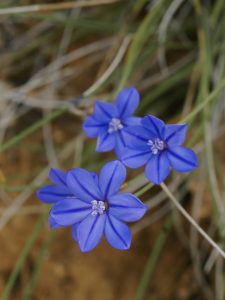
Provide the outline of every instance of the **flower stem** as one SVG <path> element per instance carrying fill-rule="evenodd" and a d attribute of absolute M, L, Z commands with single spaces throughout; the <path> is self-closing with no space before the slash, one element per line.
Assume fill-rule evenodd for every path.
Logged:
<path fill-rule="evenodd" d="M 173 195 L 164 183 L 161 183 L 161 186 L 164 191 L 172 201 L 176 207 L 185 218 L 193 225 L 196 229 L 211 245 L 214 248 L 225 258 L 225 253 L 210 237 L 196 222 L 187 212 L 181 205 Z"/>

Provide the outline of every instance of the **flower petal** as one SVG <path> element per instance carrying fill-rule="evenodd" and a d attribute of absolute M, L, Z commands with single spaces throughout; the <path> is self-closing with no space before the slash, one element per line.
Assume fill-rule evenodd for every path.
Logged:
<path fill-rule="evenodd" d="M 170 146 L 179 146 L 183 144 L 185 140 L 186 135 L 186 131 L 187 125 L 185 124 L 180 124 L 176 125 L 166 125 L 164 137 L 165 142 Z"/>
<path fill-rule="evenodd" d="M 137 150 L 141 150 L 141 149 L 145 150 L 149 149 L 149 145 L 148 147 L 147 142 L 150 139 L 155 138 L 155 136 L 153 136 L 142 126 L 132 126 L 124 129 L 123 132 L 124 139 L 126 146 Z"/>
<path fill-rule="evenodd" d="M 125 166 L 119 161 L 117 160 L 108 163 L 104 165 L 100 172 L 99 179 L 99 184 L 103 197 L 103 199 L 107 199 L 118 192 L 126 177 L 126 170 Z"/>
<path fill-rule="evenodd" d="M 80 223 L 76 223 L 78 224 L 74 224 L 72 227 L 72 236 L 74 241 L 78 242 L 78 227 Z"/>
<path fill-rule="evenodd" d="M 152 154 L 149 149 L 145 150 L 139 150 L 131 149 L 127 147 L 124 152 L 122 156 L 122 162 L 127 166 L 131 168 L 138 168 L 144 165 L 145 165 L 152 155 Z"/>
<path fill-rule="evenodd" d="M 76 198 L 77 199 L 67 199 L 60 201 L 52 208 L 50 212 L 50 216 L 54 219 L 56 223 L 63 226 L 67 226 L 75 224 L 80 222 L 85 218 L 91 213 L 91 204 L 89 204 Z"/>
<path fill-rule="evenodd" d="M 86 135 L 91 138 L 97 137 L 104 128 L 107 129 L 108 123 L 109 122 L 104 122 L 98 121 L 92 116 L 88 116 L 83 123 L 83 129 Z"/>
<path fill-rule="evenodd" d="M 140 98 L 140 96 L 137 90 L 133 87 L 127 87 L 129 88 L 124 88 L 117 96 L 116 101 L 116 105 L 119 113 L 119 117 L 122 118 L 124 118 L 132 115 L 137 108 L 139 104 Z"/>
<path fill-rule="evenodd" d="M 68 186 L 78 198 L 84 201 L 89 203 L 93 200 L 95 199 L 96 200 L 101 199 L 101 194 L 95 178 L 94 178 L 92 173 L 84 169 L 78 168 L 69 171 L 67 177 L 67 182 Z"/>
<path fill-rule="evenodd" d="M 96 172 L 94 172 L 90 171 L 90 173 L 95 181 L 98 186 L 98 176 Z"/>
<path fill-rule="evenodd" d="M 171 165 L 176 171 L 181 172 L 187 172 L 191 171 L 196 168 L 197 168 L 198 164 L 198 159 L 195 153 L 190 149 L 184 147 L 176 146 L 178 147 L 169 148 L 168 151 L 168 158 Z"/>
<path fill-rule="evenodd" d="M 49 214 L 49 219 L 48 220 L 50 228 L 54 229 L 64 227 L 61 225 L 57 224 L 54 218 L 50 215 Z"/>
<path fill-rule="evenodd" d="M 43 202 L 45 203 L 52 204 L 57 202 L 60 200 L 65 199 L 65 198 L 74 196 L 70 190 L 69 192 L 69 189 L 65 187 L 54 185 L 47 185 L 37 190 L 36 194 L 39 199 Z"/>
<path fill-rule="evenodd" d="M 125 140 L 123 132 L 123 130 L 118 132 L 117 132 L 116 136 L 115 149 L 116 154 L 119 159 L 121 159 L 122 155 L 123 154 L 126 147 Z"/>
<path fill-rule="evenodd" d="M 67 173 L 58 169 L 54 168 L 51 168 L 49 172 L 49 177 L 53 183 L 54 182 L 57 185 L 66 186 L 66 179 Z"/>
<path fill-rule="evenodd" d="M 93 178 L 97 185 L 98 185 L 98 176 L 96 172 L 92 171 L 88 171 Z M 75 170 L 78 168 L 73 168 L 68 171 L 71 171 Z"/>
<path fill-rule="evenodd" d="M 110 245 L 115 248 L 121 250 L 126 250 L 130 248 L 131 241 L 132 237 L 131 232 L 128 226 L 111 215 L 108 215 L 106 220 L 104 233 L 107 240 Z"/>
<path fill-rule="evenodd" d="M 95 104 L 94 109 L 93 116 L 98 122 L 103 123 L 107 123 L 114 117 L 118 117 L 118 112 L 116 107 L 114 104 L 105 102 L 97 101 Z"/>
<path fill-rule="evenodd" d="M 109 214 L 112 215 L 118 219 L 122 221 L 129 222 L 131 222 L 139 220 L 145 213 L 147 209 L 147 206 L 143 203 L 135 196 L 130 193 L 121 193 L 110 197 L 109 202 Z"/>
<path fill-rule="evenodd" d="M 80 248 L 82 252 L 87 252 L 95 248 L 100 241 L 104 230 L 105 222 L 106 218 L 106 214 L 100 215 L 99 214 L 95 216 L 90 215 L 81 222 L 78 227 L 77 232 L 77 237 Z"/>
<path fill-rule="evenodd" d="M 169 160 L 168 160 L 166 152 L 164 152 L 166 151 L 162 152 L 158 155 L 152 155 L 146 166 L 145 171 L 145 175 L 149 181 L 150 181 L 156 184 L 159 184 L 165 180 L 165 179 L 168 175 L 170 171 L 170 167 Z"/>
<path fill-rule="evenodd" d="M 97 140 L 96 151 L 99 152 L 106 152 L 110 151 L 115 147 L 116 133 L 111 133 L 109 134 L 106 129 L 106 131 L 102 132 L 101 133 L 98 138 Z"/>
<path fill-rule="evenodd" d="M 155 117 L 151 115 L 146 115 L 142 120 L 142 125 L 155 137 L 163 138 L 163 136 L 165 128 L 165 123 L 161 120 L 160 119 Z"/>
<path fill-rule="evenodd" d="M 141 127 L 141 122 L 142 118 L 138 117 L 128 117 L 124 119 L 123 120 L 123 124 L 126 126 L 136 126 L 140 125 Z"/>

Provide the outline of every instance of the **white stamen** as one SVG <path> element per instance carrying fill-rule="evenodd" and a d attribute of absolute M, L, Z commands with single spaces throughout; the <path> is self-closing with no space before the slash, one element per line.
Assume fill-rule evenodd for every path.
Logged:
<path fill-rule="evenodd" d="M 151 150 L 154 155 L 157 155 L 160 151 L 164 150 L 165 146 L 165 145 L 164 141 L 160 140 L 159 138 L 155 138 L 153 142 L 153 140 L 149 140 L 147 141 L 147 145 L 149 145 Z"/>
<path fill-rule="evenodd" d="M 108 133 L 112 133 L 122 129 L 123 128 L 123 124 L 122 124 L 120 119 L 114 118 L 113 117 L 109 124 L 108 131 Z"/>
<path fill-rule="evenodd" d="M 103 215 L 106 209 L 106 207 L 105 202 L 101 201 L 93 200 L 91 201 L 92 207 L 92 216 L 96 216 L 98 214 Z"/>

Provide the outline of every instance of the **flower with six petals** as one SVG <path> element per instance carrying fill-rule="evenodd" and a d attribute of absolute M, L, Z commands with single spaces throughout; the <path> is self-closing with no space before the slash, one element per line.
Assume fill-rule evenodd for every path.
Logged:
<path fill-rule="evenodd" d="M 115 104 L 99 101 L 95 102 L 93 114 L 88 116 L 85 120 L 83 124 L 83 129 L 85 133 L 88 137 L 95 138 L 97 137 L 97 142 L 96 151 L 101 152 L 107 152 L 115 149 L 116 154 L 120 158 L 126 146 L 123 133 L 125 128 L 129 126 L 138 125 L 140 122 L 140 118 L 134 117 L 132 116 L 138 106 L 140 97 L 138 92 L 134 87 L 130 87 L 122 90 L 116 97 Z"/>
<path fill-rule="evenodd" d="M 145 170 L 145 175 L 148 179 L 150 181 L 156 184 L 160 184 L 169 174 L 171 167 L 178 172 L 190 172 L 198 166 L 197 157 L 195 153 L 192 150 L 182 146 L 184 142 L 186 134 L 186 129 L 187 125 L 183 124 L 179 125 L 167 125 L 161 120 L 151 115 L 148 115 L 143 118 L 140 126 L 133 126 L 125 129 L 124 134 L 127 145 L 127 147 L 122 156 L 122 162 L 127 166 L 131 168 L 137 168 L 146 165 Z"/>
<path fill-rule="evenodd" d="M 126 169 L 122 163 L 118 161 L 113 161 L 108 163 L 101 169 L 99 177 L 93 177 L 91 172 L 80 168 L 69 170 L 67 177 L 67 185 L 70 191 L 72 191 L 76 198 L 69 197 L 57 202 L 50 211 L 51 218 L 60 226 L 72 226 L 73 232 L 73 237 L 78 243 L 82 252 L 87 252 L 93 249 L 100 241 L 103 234 L 111 246 L 118 249 L 123 250 L 129 249 L 131 242 L 131 233 L 128 226 L 123 222 L 132 222 L 138 220 L 145 214 L 147 207 L 136 197 L 129 193 L 119 193 L 119 190 L 126 177 Z"/>

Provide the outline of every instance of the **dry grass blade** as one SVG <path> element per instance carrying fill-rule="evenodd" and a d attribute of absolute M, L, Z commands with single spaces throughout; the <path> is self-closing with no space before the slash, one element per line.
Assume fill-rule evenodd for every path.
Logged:
<path fill-rule="evenodd" d="M 96 0 L 92 1 L 75 1 L 77 2 L 71 1 L 62 3 L 42 4 L 23 6 L 8 8 L 4 8 L 0 9 L 0 15 L 7 15 L 24 13 L 43 12 L 51 11 L 56 10 L 65 10 L 75 8 L 90 7 L 94 6 L 112 4 L 112 3 L 121 2 L 121 0 Z"/>

